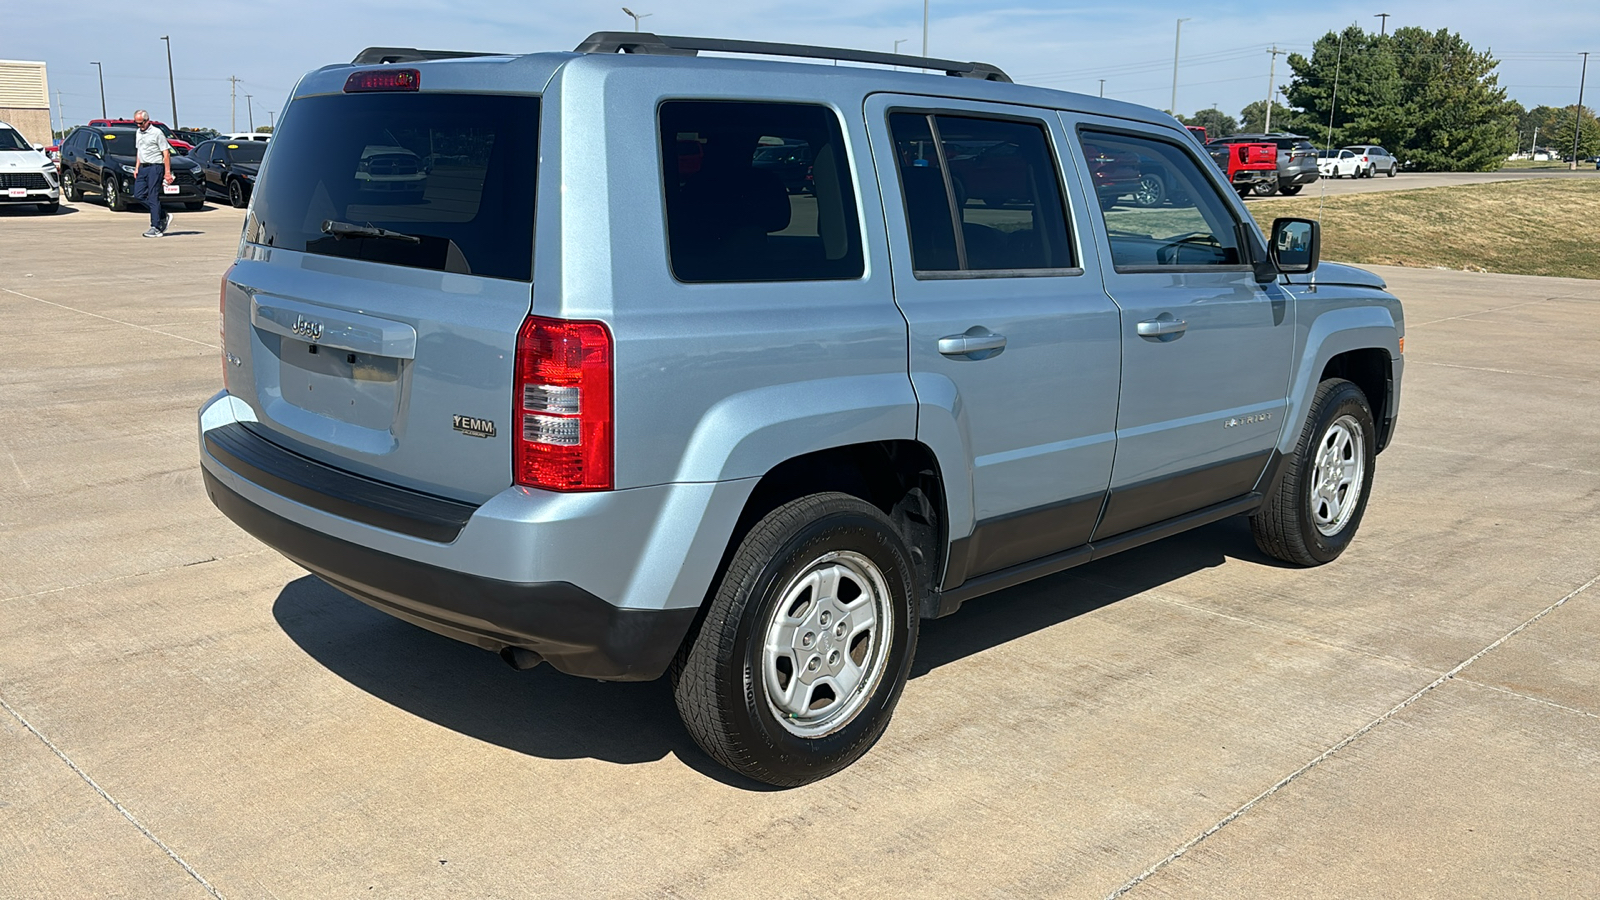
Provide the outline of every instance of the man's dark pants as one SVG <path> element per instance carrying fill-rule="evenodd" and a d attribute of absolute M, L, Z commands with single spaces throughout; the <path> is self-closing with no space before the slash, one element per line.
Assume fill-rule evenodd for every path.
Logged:
<path fill-rule="evenodd" d="M 151 227 L 160 229 L 162 217 L 162 206 L 161 201 L 165 172 L 161 164 L 141 165 L 137 174 L 133 190 L 133 198 L 149 207 Z"/>

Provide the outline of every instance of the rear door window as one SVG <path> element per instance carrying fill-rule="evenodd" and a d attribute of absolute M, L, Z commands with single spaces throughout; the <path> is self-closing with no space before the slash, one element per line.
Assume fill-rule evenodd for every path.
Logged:
<path fill-rule="evenodd" d="M 889 116 L 910 237 L 915 272 L 950 272 L 1057 271 L 1075 267 L 1058 170 L 1043 124 L 1034 122 L 896 111 Z"/>
<path fill-rule="evenodd" d="M 272 161 L 256 190 L 245 239 L 274 247 L 401 266 L 524 281 L 531 279 L 540 102 L 538 97 L 431 93 L 395 94 L 367 93 L 299 98 L 290 105 L 274 133 Z M 241 149 L 228 152 L 250 154 L 249 142 L 234 141 Z"/>
<path fill-rule="evenodd" d="M 836 113 L 823 106 L 787 103 L 680 100 L 664 102 L 659 109 L 660 142 L 670 263 L 674 276 L 681 282 L 702 283 L 836 280 L 860 278 L 865 271 L 861 235 L 847 153 Z"/>
<path fill-rule="evenodd" d="M 1237 223 L 1226 202 L 1190 155 L 1180 145 L 1125 133 L 1081 131 L 1083 147 L 1091 172 L 1113 165 L 1116 160 L 1137 160 L 1139 173 L 1156 176 L 1166 184 L 1164 203 L 1149 208 L 1123 202 L 1121 186 L 1110 187 L 1097 181 L 1113 264 L 1117 272 L 1163 271 L 1243 265 Z"/>

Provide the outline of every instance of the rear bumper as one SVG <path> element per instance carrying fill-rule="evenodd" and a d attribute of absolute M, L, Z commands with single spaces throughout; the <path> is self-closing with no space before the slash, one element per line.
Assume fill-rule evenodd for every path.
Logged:
<path fill-rule="evenodd" d="M 1242 185 L 1251 185 L 1267 181 L 1276 182 L 1278 177 L 1277 170 L 1240 170 L 1235 172 L 1232 177 L 1232 182 L 1235 186 Z"/>
<path fill-rule="evenodd" d="M 1320 170 L 1314 168 L 1305 170 L 1284 172 L 1280 172 L 1279 177 L 1280 185 L 1292 186 L 1309 184 L 1318 181 L 1321 176 Z"/>
<path fill-rule="evenodd" d="M 278 516 L 245 499 L 209 471 L 202 472 L 207 493 L 221 512 L 250 534 L 345 593 L 380 610 L 424 628 L 496 652 L 506 647 L 520 647 L 534 652 L 564 673 L 605 680 L 651 680 L 665 672 L 696 614 L 696 609 L 639 610 L 618 608 L 567 582 L 508 582 L 432 566 L 335 538 Z"/>
<path fill-rule="evenodd" d="M 511 487 L 480 505 L 460 503 L 355 476 L 283 449 L 261 436 L 248 403 L 223 392 L 200 409 L 200 453 L 206 489 L 214 504 L 240 527 L 347 594 L 413 624 L 492 651 L 517 646 L 538 654 L 565 673 L 606 680 L 648 680 L 663 674 L 697 614 L 755 479 L 713 483 L 671 484 L 604 492 L 561 494 Z"/>

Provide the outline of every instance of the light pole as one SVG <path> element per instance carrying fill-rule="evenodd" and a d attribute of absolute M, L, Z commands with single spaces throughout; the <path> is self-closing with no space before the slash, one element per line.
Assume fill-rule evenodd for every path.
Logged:
<path fill-rule="evenodd" d="M 1586 78 L 1586 70 L 1588 51 L 1581 54 L 1583 61 L 1580 80 L 1580 90 L 1575 111 L 1573 157 L 1570 169 L 1577 170 L 1578 164 L 1579 138 L 1581 134 L 1583 122 L 1582 118 L 1584 89 Z"/>
<path fill-rule="evenodd" d="M 928 54 L 929 7 L 929 0 L 924 0 L 922 39 L 922 56 L 927 58 Z"/>
<path fill-rule="evenodd" d="M 99 72 L 99 78 L 100 92 L 102 103 L 102 118 L 108 118 L 104 89 L 103 68 L 102 63 L 97 61 L 92 61 L 91 64 L 96 66 Z"/>
<path fill-rule="evenodd" d="M 1192 20 L 1189 18 L 1179 18 L 1176 25 L 1171 104 L 1171 108 L 1168 110 L 1169 114 L 1176 115 L 1176 97 L 1178 78 L 1179 51 L 1181 39 L 1181 26 L 1183 22 Z"/>
<path fill-rule="evenodd" d="M 1380 27 L 1380 36 L 1386 35 L 1386 27 L 1387 19 L 1392 14 L 1384 13 L 1374 15 L 1382 20 Z"/>
<path fill-rule="evenodd" d="M 251 103 L 251 99 L 253 95 L 246 93 L 247 103 L 247 120 L 249 124 L 249 130 L 253 133 L 255 129 L 253 122 L 253 107 Z"/>
<path fill-rule="evenodd" d="M 627 7 L 622 7 L 622 11 L 634 20 L 634 32 L 640 31 L 640 19 L 654 15 L 651 13 L 637 14 Z"/>
<path fill-rule="evenodd" d="M 170 46 L 170 36 L 162 36 L 161 39 L 166 42 L 167 58 L 169 70 L 169 89 L 173 111 L 173 120 L 170 126 L 175 129 L 179 127 L 179 122 L 175 96 L 175 82 L 173 78 L 173 73 Z"/>
<path fill-rule="evenodd" d="M 898 55 L 899 52 L 899 45 L 909 41 L 909 39 L 896 39 L 894 42 L 894 47 L 893 52 Z"/>

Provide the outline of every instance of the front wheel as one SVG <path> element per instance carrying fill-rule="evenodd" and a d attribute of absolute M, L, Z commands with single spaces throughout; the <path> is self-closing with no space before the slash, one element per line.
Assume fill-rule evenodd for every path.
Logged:
<path fill-rule="evenodd" d="M 1321 565 L 1337 558 L 1351 542 L 1359 526 L 1371 489 L 1376 450 L 1376 427 L 1366 396 L 1354 383 L 1344 379 L 1330 379 L 1320 383 L 1294 456 L 1270 490 L 1262 507 L 1250 518 L 1253 535 L 1260 550 L 1278 559 L 1301 566 Z"/>
<path fill-rule="evenodd" d="M 205 207 L 204 199 L 199 201 L 189 201 L 184 203 L 184 209 L 191 211 L 202 211 Z"/>
<path fill-rule="evenodd" d="M 108 208 L 113 211 L 121 212 L 127 209 L 127 197 L 122 193 L 120 183 L 116 177 L 113 175 L 106 177 L 103 183 L 105 200 Z"/>
<path fill-rule="evenodd" d="M 69 202 L 76 203 L 83 199 L 83 193 L 74 175 L 70 171 L 63 173 L 61 181 L 61 192 L 64 199 Z"/>
<path fill-rule="evenodd" d="M 1387 177 L 1392 178 L 1396 176 L 1397 171 L 1397 167 L 1392 165 L 1387 172 Z"/>
<path fill-rule="evenodd" d="M 42 214 L 48 215 L 55 214 L 59 208 L 59 201 L 51 201 L 37 204 L 37 211 Z"/>
<path fill-rule="evenodd" d="M 1294 196 L 1301 192 L 1303 185 L 1290 185 L 1288 186 L 1279 186 L 1279 192 L 1285 196 Z"/>
<path fill-rule="evenodd" d="M 756 780 L 778 786 L 799 786 L 837 773 L 863 755 L 884 733 L 909 674 L 919 625 L 918 589 L 905 540 L 879 509 L 851 495 L 822 492 L 787 503 L 762 518 L 742 540 L 717 588 L 698 633 L 685 645 L 671 671 L 675 701 L 688 731 L 700 747 L 724 766 Z"/>

